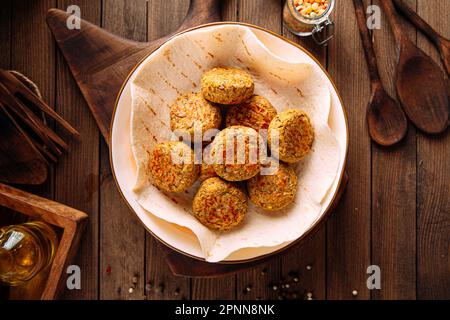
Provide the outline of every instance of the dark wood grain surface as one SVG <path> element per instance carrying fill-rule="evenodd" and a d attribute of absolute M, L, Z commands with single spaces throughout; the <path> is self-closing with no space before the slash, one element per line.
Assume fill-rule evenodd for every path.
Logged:
<path fill-rule="evenodd" d="M 416 254 L 416 129 L 410 124 L 407 135 L 399 145 L 389 149 L 381 148 L 376 145 L 372 145 L 372 261 L 383 269 L 390 270 L 385 275 L 384 290 L 375 291 L 371 294 L 373 299 L 416 299 L 416 264 L 415 260 Z M 382 22 L 382 29 L 374 34 L 375 50 L 379 60 L 380 75 L 387 91 L 395 98 L 395 88 L 394 81 L 396 44 L 387 22 L 386 18 Z M 408 30 L 407 34 L 415 43 L 416 35 L 415 29 L 406 23 L 402 23 Z M 411 0 L 407 3 L 415 8 L 416 0 Z M 377 0 L 376 4 L 383 0 Z"/>
<path fill-rule="evenodd" d="M 343 98 L 350 124 L 350 147 L 348 163 L 349 185 L 342 201 L 325 226 L 305 243 L 279 258 L 239 274 L 218 279 L 189 279 L 173 276 L 164 261 L 155 241 L 128 210 L 117 191 L 111 176 L 107 148 L 61 54 L 57 49 L 45 22 L 46 10 L 55 7 L 64 9 L 71 4 L 80 5 L 82 18 L 124 37 L 140 41 L 156 39 L 177 29 L 187 11 L 189 0 L 70 0 L 42 0 L 38 1 L 4 0 L 0 9 L 0 68 L 20 70 L 38 84 L 46 101 L 79 130 L 82 138 L 80 143 L 72 143 L 71 150 L 51 172 L 49 182 L 41 187 L 28 190 L 70 205 L 89 214 L 89 221 L 76 262 L 82 269 L 82 290 L 66 291 L 64 298 L 72 299 L 278 299 L 282 283 L 289 283 L 288 297 L 304 299 L 309 291 L 316 299 L 407 299 L 450 298 L 449 242 L 450 228 L 450 138 L 448 132 L 430 139 L 410 126 L 406 140 L 394 148 L 386 149 L 372 144 L 367 133 L 365 109 L 369 99 L 369 79 L 351 1 L 339 0 L 333 16 L 336 24 L 336 36 L 327 48 L 319 48 L 309 39 L 298 38 L 289 34 L 281 19 L 283 0 L 223 0 L 224 20 L 251 22 L 277 32 L 309 49 L 331 74 Z M 395 43 L 386 21 L 382 18 L 382 28 L 373 32 L 374 42 L 382 79 L 390 94 L 395 95 L 393 76 L 395 68 Z M 450 37 L 450 23 L 447 18 L 450 7 L 450 1 L 407 0 L 409 4 L 431 25 L 446 37 Z M 410 39 L 440 64 L 438 52 L 415 28 L 405 22 Z M 381 268 L 381 290 L 368 290 L 366 268 L 373 263 Z"/>

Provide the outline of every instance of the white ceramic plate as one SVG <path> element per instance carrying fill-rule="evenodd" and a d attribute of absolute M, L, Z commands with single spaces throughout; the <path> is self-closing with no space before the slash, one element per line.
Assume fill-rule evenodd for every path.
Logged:
<path fill-rule="evenodd" d="M 200 245 L 195 235 L 187 229 L 179 227 L 158 218 L 146 211 L 138 204 L 132 191 L 136 176 L 136 167 L 130 146 L 130 119 L 132 102 L 131 97 L 131 82 L 134 76 L 140 69 L 141 62 L 128 77 L 119 94 L 111 124 L 110 151 L 112 171 L 119 189 L 131 209 L 135 213 L 146 228 L 150 232 L 161 241 L 173 249 L 192 257 L 202 259 L 202 253 Z M 337 177 L 323 203 L 322 210 L 320 217 L 310 229 L 314 228 L 322 219 L 325 215 L 336 194 L 342 178 L 346 161 L 348 145 L 348 132 L 347 121 L 343 105 L 335 86 L 328 75 L 314 58 L 304 49 L 275 34 L 261 28 L 252 25 L 242 24 L 250 28 L 268 49 L 278 56 L 287 60 L 303 60 L 309 62 L 323 74 L 325 81 L 328 81 L 331 94 L 331 109 L 329 121 L 330 127 L 338 141 L 340 149 L 340 162 Z M 250 248 L 237 251 L 228 256 L 224 263 L 241 262 L 273 253 L 292 243 L 288 242 L 274 247 Z M 225 25 L 230 23 L 218 23 L 198 27 L 186 32 L 194 32 L 200 28 L 210 28 L 220 25 Z"/>

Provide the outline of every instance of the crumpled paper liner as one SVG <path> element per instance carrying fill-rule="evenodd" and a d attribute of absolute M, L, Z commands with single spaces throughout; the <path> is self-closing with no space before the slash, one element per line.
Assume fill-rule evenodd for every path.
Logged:
<path fill-rule="evenodd" d="M 182 34 L 167 42 L 150 57 L 132 82 L 132 96 L 131 141 L 133 154 L 138 168 L 136 183 L 134 190 L 137 200 L 142 207 L 150 213 L 169 222 L 188 228 L 197 236 L 205 259 L 210 262 L 217 262 L 224 259 L 233 252 L 243 248 L 256 247 L 270 247 L 295 240 L 307 231 L 319 217 L 323 200 L 336 178 L 339 161 L 339 146 L 327 123 L 331 105 L 330 91 L 326 79 L 309 64 L 302 62 L 294 63 L 275 56 L 263 45 L 249 28 L 241 26 L 219 26 L 203 30 L 197 30 Z M 311 153 L 295 167 L 298 177 L 298 190 L 294 203 L 285 209 L 275 213 L 271 213 L 255 206 L 249 200 L 249 211 L 243 223 L 235 229 L 223 233 L 210 230 L 201 224 L 192 214 L 192 200 L 199 186 L 198 182 L 186 192 L 173 194 L 162 192 L 152 185 L 146 169 L 149 152 L 156 143 L 171 140 L 169 114 L 170 106 L 180 94 L 200 91 L 200 78 L 204 72 L 216 66 L 226 66 L 239 68 L 250 72 L 255 82 L 255 93 L 266 97 L 279 112 L 291 108 L 299 108 L 305 111 L 311 119 L 316 134 Z"/>

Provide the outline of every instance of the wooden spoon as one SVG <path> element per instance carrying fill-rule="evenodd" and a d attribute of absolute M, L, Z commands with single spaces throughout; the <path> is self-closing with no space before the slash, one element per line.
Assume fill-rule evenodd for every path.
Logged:
<path fill-rule="evenodd" d="M 378 70 L 376 58 L 372 43 L 366 23 L 366 17 L 364 12 L 364 8 L 362 0 L 353 0 L 359 30 L 369 71 L 372 95 L 367 110 L 367 118 L 369 133 L 372 139 L 377 143 L 384 146 L 390 146 L 399 142 L 406 134 L 408 126 L 406 117 L 400 105 L 393 99 L 389 95 L 384 88 Z"/>
<path fill-rule="evenodd" d="M 450 41 L 442 36 L 436 31 L 423 19 L 407 5 L 403 1 L 399 0 L 394 0 L 395 7 L 412 23 L 428 37 L 435 45 L 438 49 L 442 60 L 445 66 L 447 72 L 450 76 Z"/>
<path fill-rule="evenodd" d="M 405 34 L 401 25 L 398 20 L 392 0 L 385 0 L 380 2 L 389 20 L 396 40 L 399 46 L 399 50 L 396 85 L 398 96 L 408 117 L 418 128 L 426 133 L 433 134 L 437 134 L 445 131 L 449 123 L 449 118 L 450 110 L 449 105 L 448 80 L 439 66 L 427 55 L 410 41 Z"/>

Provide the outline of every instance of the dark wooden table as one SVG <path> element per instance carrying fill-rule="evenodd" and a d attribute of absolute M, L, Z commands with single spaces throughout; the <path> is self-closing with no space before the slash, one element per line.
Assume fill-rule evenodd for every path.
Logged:
<path fill-rule="evenodd" d="M 122 201 L 111 175 L 107 148 L 62 56 L 58 51 L 45 22 L 47 9 L 54 7 L 65 9 L 72 4 L 80 5 L 82 18 L 122 36 L 142 41 L 154 39 L 175 30 L 187 11 L 188 0 L 66 0 L 3 0 L 0 9 L 0 67 L 22 71 L 38 84 L 46 100 L 81 132 L 82 143 L 73 144 L 71 150 L 52 171 L 49 181 L 45 186 L 31 190 L 86 212 L 91 218 L 76 262 L 82 269 L 82 289 L 65 292 L 66 299 L 277 299 L 279 294 L 271 285 L 292 278 L 292 272 L 298 273 L 299 282 L 291 285 L 289 290 L 298 292 L 301 299 L 310 291 L 315 299 L 415 299 L 450 298 L 450 134 L 430 138 L 410 127 L 406 140 L 395 148 L 385 149 L 372 144 L 367 133 L 364 111 L 369 98 L 369 85 L 366 66 L 354 16 L 352 0 L 338 0 L 333 17 L 336 24 L 336 37 L 327 48 L 319 48 L 308 39 L 300 39 L 291 35 L 283 25 L 281 14 L 283 0 L 223 0 L 223 19 L 253 23 L 277 32 L 306 47 L 326 66 L 336 83 L 345 103 L 350 125 L 350 147 L 348 163 L 350 182 L 342 202 L 323 228 L 300 247 L 253 270 L 220 279 L 190 279 L 173 277 L 157 249 L 156 243 Z M 374 32 L 374 40 L 384 82 L 392 94 L 395 48 L 391 32 L 383 16 L 382 28 Z M 450 1 L 408 0 L 409 4 L 432 25 L 446 36 L 450 37 Z M 366 270 L 371 264 L 381 267 L 381 290 L 368 290 Z M 437 60 L 437 52 L 424 37 L 408 24 L 409 37 Z"/>

